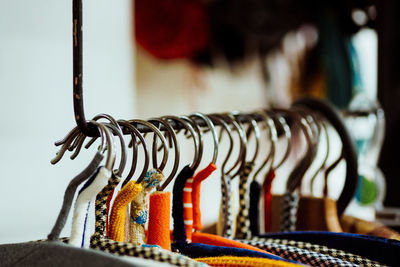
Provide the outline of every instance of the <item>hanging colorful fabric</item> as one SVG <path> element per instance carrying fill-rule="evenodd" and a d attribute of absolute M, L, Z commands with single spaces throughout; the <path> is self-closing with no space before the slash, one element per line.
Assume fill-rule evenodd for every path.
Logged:
<path fill-rule="evenodd" d="M 136 245 L 141 245 L 145 243 L 145 225 L 147 221 L 148 217 L 148 200 L 147 198 L 151 190 L 157 186 L 164 178 L 164 176 L 159 170 L 153 169 L 148 171 L 140 185 L 143 188 L 137 196 L 132 200 L 131 205 L 131 211 L 129 227 L 129 242 Z"/>

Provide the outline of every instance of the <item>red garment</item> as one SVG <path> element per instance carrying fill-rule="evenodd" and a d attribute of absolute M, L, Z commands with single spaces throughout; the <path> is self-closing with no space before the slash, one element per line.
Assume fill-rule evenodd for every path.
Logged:
<path fill-rule="evenodd" d="M 273 181 L 276 176 L 275 170 L 272 169 L 272 170 L 268 173 L 263 185 L 264 195 L 264 214 L 265 232 L 270 232 L 271 230 L 272 220 L 271 216 L 272 216 L 271 211 L 272 199 L 272 195 L 271 190 Z"/>

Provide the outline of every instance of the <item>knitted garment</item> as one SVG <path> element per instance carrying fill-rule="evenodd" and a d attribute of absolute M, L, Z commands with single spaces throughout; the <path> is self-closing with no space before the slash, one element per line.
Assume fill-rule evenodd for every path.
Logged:
<path fill-rule="evenodd" d="M 193 235 L 193 240 L 191 240 L 195 243 L 199 243 L 203 244 L 210 245 L 225 247 L 232 247 L 239 248 L 256 251 L 259 252 L 266 253 L 266 251 L 255 246 L 250 245 L 245 243 L 246 242 L 241 242 L 216 235 L 205 233 L 198 232 L 194 232 Z"/>
<path fill-rule="evenodd" d="M 262 241 L 248 240 L 238 240 L 244 243 L 260 248 L 270 252 L 278 256 L 312 266 L 328 267 L 331 266 L 343 266 L 354 267 L 358 266 L 357 264 L 339 259 L 325 254 L 318 253 L 304 249 L 302 249 L 295 247 L 279 244 Z"/>
<path fill-rule="evenodd" d="M 208 257 L 231 256 L 251 257 L 258 258 L 264 258 L 276 260 L 280 260 L 285 262 L 298 263 L 291 260 L 284 259 L 281 257 L 265 252 L 266 251 L 260 252 L 256 251 L 247 249 L 232 247 L 219 246 L 209 245 L 198 243 L 173 243 L 172 247 L 175 251 L 179 250 L 180 253 L 194 259 L 197 258 Z"/>
<path fill-rule="evenodd" d="M 132 181 L 128 182 L 117 195 L 114 201 L 113 208 L 112 206 L 109 225 L 109 231 L 110 239 L 117 241 L 124 242 L 125 231 L 126 207 L 143 189 L 141 184 L 137 184 L 136 181 Z"/>
<path fill-rule="evenodd" d="M 272 213 L 271 209 L 272 201 L 272 193 L 271 191 L 272 187 L 272 183 L 276 176 L 275 170 L 271 169 L 267 174 L 263 185 L 264 197 L 264 228 L 265 232 L 269 232 L 271 231 L 272 219 Z"/>
<path fill-rule="evenodd" d="M 183 200 L 184 218 L 184 222 L 186 235 L 186 239 L 189 243 L 190 242 L 192 238 L 193 226 L 193 217 L 192 190 L 193 182 L 194 178 L 192 177 L 188 179 L 187 178 L 183 192 Z"/>
<path fill-rule="evenodd" d="M 282 210 L 280 220 L 280 231 L 282 232 L 286 232 L 295 231 L 296 227 L 297 212 L 299 200 L 299 195 L 295 192 L 291 192 L 293 193 L 286 193 L 283 195 L 282 204 Z"/>
<path fill-rule="evenodd" d="M 141 183 L 141 187 L 143 188 L 131 203 L 131 211 L 129 227 L 129 242 L 136 245 L 140 245 L 144 244 L 146 240 L 145 227 L 148 217 L 148 196 L 151 190 L 155 188 L 164 178 L 164 176 L 159 170 L 153 169 L 147 172 L 144 178 Z"/>
<path fill-rule="evenodd" d="M 400 255 L 400 242 L 396 240 L 382 238 L 373 236 L 369 236 L 346 233 L 340 233 L 316 231 L 299 231 L 297 232 L 271 233 L 263 235 L 264 238 L 284 239 L 307 242 L 329 247 L 335 249 L 343 250 L 347 252 L 365 257 L 371 260 L 376 261 L 389 266 L 398 266 L 398 255 Z"/>
<path fill-rule="evenodd" d="M 115 190 L 112 190 L 108 196 L 106 206 L 107 204 L 107 214 L 110 214 L 111 200 L 112 202 L 113 195 Z M 109 220 L 106 220 L 106 232 L 108 236 L 109 234 Z"/>
<path fill-rule="evenodd" d="M 221 215 L 220 219 L 222 220 L 222 231 L 221 235 L 224 237 L 229 238 L 233 238 L 233 225 L 232 204 L 232 200 L 230 196 L 231 192 L 232 192 L 231 187 L 231 177 L 227 175 L 223 175 L 222 180 L 223 178 L 223 182 L 221 184 L 222 199 L 221 200 Z"/>
<path fill-rule="evenodd" d="M 170 206 L 171 192 L 161 192 L 157 191 L 150 195 L 149 215 L 148 232 L 147 244 L 158 245 L 163 248 L 167 250 L 171 250 L 170 227 Z"/>
<path fill-rule="evenodd" d="M 187 257 L 156 247 L 137 246 L 132 244 L 115 241 L 108 238 L 105 234 L 105 229 L 107 217 L 107 198 L 110 192 L 116 187 L 120 180 L 118 177 L 111 177 L 108 182 L 107 186 L 104 187 L 102 191 L 98 194 L 96 198 L 95 213 L 96 217 L 95 232 L 91 238 L 91 248 L 105 252 L 122 256 L 130 256 L 158 261 L 167 263 L 178 266 L 192 267 L 204 266 L 204 264 L 195 261 Z"/>
<path fill-rule="evenodd" d="M 210 163 L 207 167 L 200 171 L 196 174 L 193 180 L 192 190 L 192 194 L 193 216 L 193 228 L 198 231 L 202 229 L 201 218 L 200 203 L 200 199 L 201 183 L 211 175 L 217 168 L 216 164 Z"/>
<path fill-rule="evenodd" d="M 253 181 L 250 185 L 250 203 L 249 208 L 250 228 L 252 236 L 258 236 L 259 234 L 259 202 L 261 191 L 261 186 L 257 181 Z"/>
<path fill-rule="evenodd" d="M 342 250 L 335 249 L 324 246 L 309 243 L 300 241 L 289 240 L 283 239 L 263 238 L 259 237 L 255 237 L 250 241 L 261 242 L 265 242 L 284 245 L 294 247 L 327 255 L 346 261 L 351 262 L 360 266 L 371 267 L 371 266 L 382 267 L 387 265 L 385 265 L 375 261 L 372 261 L 364 257 L 346 252 Z"/>
<path fill-rule="evenodd" d="M 48 235 L 48 239 L 52 241 L 57 240 L 59 237 L 60 233 L 64 227 L 70 210 L 72 205 L 73 199 L 77 188 L 80 184 L 91 176 L 96 170 L 102 160 L 103 160 L 104 156 L 101 152 L 97 152 L 95 156 L 87 167 L 80 173 L 71 180 L 66 189 L 65 192 L 62 206 L 55 223 L 52 229 L 50 234 Z"/>
<path fill-rule="evenodd" d="M 247 162 L 243 170 L 241 171 L 239 179 L 239 209 L 238 214 L 236 220 L 237 221 L 235 238 L 246 239 L 251 238 L 250 223 L 249 216 L 249 201 L 248 182 L 248 178 L 254 167 L 254 162 Z"/>
<path fill-rule="evenodd" d="M 298 264 L 279 261 L 270 259 L 260 258 L 247 257 L 227 256 L 221 256 L 219 257 L 214 257 L 196 258 L 196 262 L 197 261 L 208 264 L 208 265 L 218 267 L 232 267 L 236 266 L 251 267 L 289 267 L 304 266 Z"/>
<path fill-rule="evenodd" d="M 111 176 L 111 171 L 104 167 L 100 167 L 97 173 L 90 178 L 80 192 L 76 200 L 75 205 L 71 234 L 69 244 L 75 246 L 79 247 L 83 247 L 83 239 L 85 224 L 85 218 L 87 213 L 88 207 L 88 203 L 96 197 L 96 196 L 102 189 L 107 183 L 108 180 Z"/>
<path fill-rule="evenodd" d="M 186 234 L 184 220 L 184 211 L 183 204 L 184 188 L 188 179 L 193 176 L 194 170 L 188 166 L 185 166 L 178 175 L 175 180 L 173 188 L 173 201 L 172 214 L 174 227 L 173 236 L 174 242 L 182 243 L 186 243 Z"/>

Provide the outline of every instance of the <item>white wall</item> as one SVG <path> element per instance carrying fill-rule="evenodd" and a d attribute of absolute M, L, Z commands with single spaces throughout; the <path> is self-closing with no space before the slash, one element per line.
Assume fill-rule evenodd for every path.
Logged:
<path fill-rule="evenodd" d="M 1 203 L 0 243 L 34 240 L 45 237 L 51 229 L 61 205 L 64 191 L 68 182 L 87 164 L 93 153 L 84 151 L 74 162 L 65 157 L 56 167 L 49 164 L 58 149 L 52 144 L 63 136 L 74 126 L 72 97 L 72 1 L 36 0 L 1 0 L 0 5 L 0 130 Z M 134 114 L 134 84 L 133 51 L 131 21 L 131 1 L 84 0 L 84 96 L 87 117 L 91 118 L 98 113 L 109 113 L 118 118 L 132 118 Z M 64 230 L 71 231 L 68 224 Z"/>

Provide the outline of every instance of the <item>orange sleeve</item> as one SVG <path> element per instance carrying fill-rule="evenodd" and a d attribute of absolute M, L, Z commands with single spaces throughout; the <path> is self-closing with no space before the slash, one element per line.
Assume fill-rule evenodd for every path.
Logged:
<path fill-rule="evenodd" d="M 193 228 L 198 231 L 202 229 L 201 219 L 200 200 L 201 182 L 209 177 L 217 168 L 215 164 L 211 163 L 207 166 L 207 167 L 196 174 L 193 180 L 192 191 L 191 195 L 192 194 L 193 218 Z"/>

